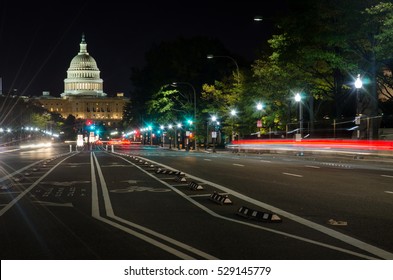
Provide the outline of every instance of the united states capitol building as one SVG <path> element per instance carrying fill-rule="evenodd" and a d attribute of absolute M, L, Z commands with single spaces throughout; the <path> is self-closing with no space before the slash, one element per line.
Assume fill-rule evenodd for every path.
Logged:
<path fill-rule="evenodd" d="M 112 126 L 122 120 L 123 114 L 123 108 L 129 99 L 124 97 L 124 93 L 119 93 L 114 97 L 107 97 L 107 95 L 103 90 L 103 81 L 100 77 L 100 71 L 94 58 L 88 53 L 86 40 L 84 35 L 82 35 L 79 52 L 71 61 L 70 65 L 67 71 L 67 77 L 64 81 L 64 92 L 59 95 L 62 97 L 57 97 L 51 96 L 49 92 L 45 92 L 35 100 L 43 107 L 52 113 L 59 113 L 63 118 L 67 118 L 69 115 L 73 115 L 76 119 L 89 119 L 94 121 L 101 122 L 108 126 Z"/>

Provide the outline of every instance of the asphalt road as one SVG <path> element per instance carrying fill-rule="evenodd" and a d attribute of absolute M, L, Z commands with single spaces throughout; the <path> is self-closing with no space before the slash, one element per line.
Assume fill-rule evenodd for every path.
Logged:
<path fill-rule="evenodd" d="M 242 154 L 171 151 L 155 147 L 115 148 L 114 152 L 97 149 L 77 151 L 61 146 L 31 150 L 14 150 L 0 151 L 0 259 L 188 259 L 302 259 L 340 260 L 345 259 L 393 259 L 393 164 L 388 160 L 368 160 L 330 157 L 282 155 L 246 155 Z"/>

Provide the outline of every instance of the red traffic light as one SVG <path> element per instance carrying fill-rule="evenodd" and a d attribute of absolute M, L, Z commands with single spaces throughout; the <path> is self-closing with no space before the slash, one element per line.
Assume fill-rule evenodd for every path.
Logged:
<path fill-rule="evenodd" d="M 87 121 L 85 122 L 87 126 L 89 126 L 93 124 L 93 121 L 88 119 L 89 120 L 85 120 Z"/>

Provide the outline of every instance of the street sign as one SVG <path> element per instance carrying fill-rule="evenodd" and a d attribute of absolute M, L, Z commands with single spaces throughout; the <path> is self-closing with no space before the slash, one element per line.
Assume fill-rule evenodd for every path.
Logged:
<path fill-rule="evenodd" d="M 78 134 L 77 137 L 77 145 L 78 147 L 82 147 L 84 145 L 83 136 L 82 134 Z"/>
<path fill-rule="evenodd" d="M 212 131 L 212 138 L 217 138 L 217 132 L 216 131 Z"/>
<path fill-rule="evenodd" d="M 95 142 L 95 139 L 94 132 L 90 132 L 89 137 L 89 142 L 91 143 Z"/>
<path fill-rule="evenodd" d="M 260 128 L 262 127 L 262 121 L 261 120 L 257 120 L 257 127 Z"/>

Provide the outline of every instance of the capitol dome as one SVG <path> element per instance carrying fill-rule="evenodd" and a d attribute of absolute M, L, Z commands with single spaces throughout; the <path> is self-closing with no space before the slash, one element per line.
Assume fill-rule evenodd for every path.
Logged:
<path fill-rule="evenodd" d="M 85 36 L 82 34 L 82 39 L 80 45 L 80 50 L 78 54 L 72 59 L 69 67 L 67 71 L 67 77 L 64 81 L 65 86 L 64 91 L 65 92 L 60 95 L 65 98 L 71 96 L 83 96 L 100 97 L 104 97 L 107 95 L 103 91 L 103 81 L 100 77 L 100 71 L 97 66 L 95 59 L 87 53 L 87 44 L 85 40 Z"/>

